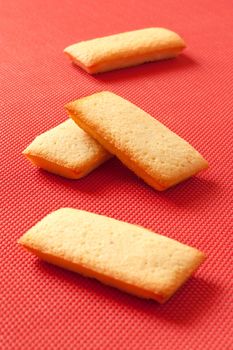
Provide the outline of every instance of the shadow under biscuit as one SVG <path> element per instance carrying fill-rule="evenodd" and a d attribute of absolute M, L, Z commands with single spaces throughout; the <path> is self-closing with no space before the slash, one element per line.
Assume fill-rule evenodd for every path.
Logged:
<path fill-rule="evenodd" d="M 97 280 L 85 277 L 75 273 L 47 263 L 36 258 L 35 264 L 42 274 L 45 274 L 47 279 L 52 280 L 57 280 L 56 284 L 63 285 L 63 290 L 67 288 L 73 293 L 77 292 L 90 301 L 91 297 L 94 304 L 114 306 L 118 309 L 120 307 L 127 311 L 133 311 L 134 313 L 143 314 L 152 319 L 157 319 L 171 323 L 175 323 L 183 327 L 192 327 L 194 319 L 200 322 L 211 309 L 215 307 L 218 298 L 221 298 L 221 287 L 210 282 L 198 277 L 191 277 L 166 303 L 161 305 L 155 301 L 151 300 L 142 299 L 132 295 L 128 294 L 117 289 L 103 284 Z"/>
<path fill-rule="evenodd" d="M 146 62 L 142 64 L 134 66 L 123 68 L 101 73 L 91 75 L 78 66 L 72 61 L 71 66 L 84 76 L 93 78 L 95 80 L 101 83 L 105 83 L 120 82 L 137 80 L 141 75 L 141 77 L 145 76 L 147 77 L 152 76 L 156 77 L 156 75 L 164 74 L 165 75 L 172 71 L 181 70 L 186 70 L 195 66 L 199 65 L 198 61 L 186 54 L 182 54 L 178 56 L 179 57 L 150 62 Z"/>
<path fill-rule="evenodd" d="M 76 192 L 82 192 L 87 194 L 96 195 L 100 194 L 102 195 L 110 190 L 114 190 L 119 191 L 122 186 L 122 188 L 132 186 L 132 191 L 135 191 L 135 187 L 140 182 L 145 183 L 141 180 L 131 171 L 125 166 L 115 157 L 113 157 L 102 164 L 85 176 L 79 179 L 68 179 L 58 175 L 51 173 L 39 168 L 35 170 L 39 178 L 44 180 L 45 182 L 49 182 L 52 184 L 61 186 L 62 188 L 66 187 L 67 189 L 72 190 Z"/>
<path fill-rule="evenodd" d="M 115 157 L 113 157 L 84 177 L 76 180 L 65 178 L 55 174 L 52 174 L 42 169 L 36 169 L 39 179 L 43 179 L 43 182 L 50 183 L 55 186 L 57 185 L 75 192 L 81 192 L 92 195 L 104 194 L 110 190 L 113 191 L 116 186 L 119 192 L 127 188 L 129 192 L 131 186 L 134 193 L 132 200 L 135 201 L 137 198 L 137 191 L 144 191 L 145 197 L 147 201 L 151 199 L 153 204 L 155 197 L 158 199 L 173 205 L 177 207 L 194 208 L 194 205 L 201 202 L 202 206 L 216 200 L 221 193 L 221 185 L 214 181 L 205 178 L 205 173 L 190 178 L 164 191 L 158 191 L 152 188 L 125 166 Z M 113 199 L 117 202 L 117 198 Z"/>
<path fill-rule="evenodd" d="M 158 196 L 163 200 L 173 204 L 178 207 L 192 208 L 192 211 L 199 202 L 202 207 L 209 204 L 214 201 L 216 201 L 221 192 L 221 188 L 220 184 L 214 181 L 206 179 L 205 174 L 198 176 L 194 176 L 188 179 L 183 182 L 176 185 L 163 192 L 158 193 Z"/>
<path fill-rule="evenodd" d="M 198 62 L 191 57 L 185 54 L 182 54 L 177 57 L 158 61 L 151 62 L 147 62 L 141 65 L 124 68 L 117 70 L 101 73 L 93 75 L 95 79 L 101 82 L 113 82 L 122 81 L 126 80 L 127 82 L 135 80 L 140 76 L 146 76 L 146 77 L 159 75 L 163 74 L 165 75 L 172 71 L 181 70 L 186 70 L 190 67 L 197 66 Z"/>

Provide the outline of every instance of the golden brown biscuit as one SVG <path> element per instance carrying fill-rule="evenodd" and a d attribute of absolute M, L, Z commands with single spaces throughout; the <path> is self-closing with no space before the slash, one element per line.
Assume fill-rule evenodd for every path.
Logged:
<path fill-rule="evenodd" d="M 35 165 L 48 171 L 62 176 L 67 178 L 78 179 L 86 175 L 101 164 L 111 157 L 111 156 L 108 152 L 104 150 L 102 146 L 74 123 L 71 119 L 70 119 L 36 137 L 32 143 L 23 151 L 23 154 Z"/>
<path fill-rule="evenodd" d="M 133 171 L 147 183 L 158 190 L 164 190 L 194 175 L 203 169 L 208 168 L 208 163 L 190 144 L 174 133 L 147 113 L 128 101 L 113 93 L 105 91 L 71 102 L 65 106 L 71 118 L 82 128 L 100 143 L 106 149 L 111 153 L 116 155 L 125 165 Z"/>
<path fill-rule="evenodd" d="M 121 68 L 141 64 L 145 62 L 153 61 L 175 57 L 185 48 L 185 44 L 182 38 L 177 34 L 167 29 L 161 28 L 147 28 L 145 29 L 137 30 L 85 41 L 67 47 L 64 51 L 71 59 L 75 63 L 86 71 L 92 74 Z"/>
<path fill-rule="evenodd" d="M 70 208 L 62 208 L 48 215 L 21 237 L 19 241 L 24 247 L 41 258 L 51 263 L 99 280 L 104 283 L 115 287 L 140 297 L 154 299 L 162 303 L 172 296 L 175 292 L 191 275 L 198 267 L 204 259 L 204 254 L 196 249 L 155 233 L 141 227 L 96 214 Z"/>

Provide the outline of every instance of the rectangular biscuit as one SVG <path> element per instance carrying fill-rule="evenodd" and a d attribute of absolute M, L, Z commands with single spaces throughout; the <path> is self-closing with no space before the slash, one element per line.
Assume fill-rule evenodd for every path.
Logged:
<path fill-rule="evenodd" d="M 65 107 L 71 118 L 82 128 L 100 143 L 106 149 L 111 153 L 115 155 L 129 168 L 133 171 L 147 183 L 158 190 L 164 190 L 198 173 L 199 171 L 208 167 L 208 163 L 192 146 L 147 113 L 128 101 L 113 93 L 105 91 L 68 103 Z"/>
<path fill-rule="evenodd" d="M 85 41 L 83 41 L 65 48 L 64 52 L 70 57 L 72 61 L 89 73 L 92 74 L 137 65 L 146 62 L 153 61 L 175 57 L 185 48 L 184 40 L 177 34 L 167 29 L 161 28 L 147 28 L 145 29 L 137 30 Z"/>
<path fill-rule="evenodd" d="M 102 282 L 143 298 L 150 298 L 162 303 L 172 296 L 175 292 L 191 275 L 198 267 L 204 259 L 204 254 L 196 249 L 150 231 L 144 228 L 104 216 L 80 210 L 69 208 L 62 208 L 48 215 L 22 236 L 19 241 L 25 248 L 48 262 L 79 273 L 86 276 L 95 278 Z"/>
<path fill-rule="evenodd" d="M 111 156 L 101 145 L 85 132 L 76 125 L 73 120 L 69 119 L 66 121 L 38 136 L 34 140 L 23 152 L 27 159 L 31 161 L 36 166 L 64 177 L 74 179 L 78 179 L 86 175 L 101 164 L 111 157 Z"/>

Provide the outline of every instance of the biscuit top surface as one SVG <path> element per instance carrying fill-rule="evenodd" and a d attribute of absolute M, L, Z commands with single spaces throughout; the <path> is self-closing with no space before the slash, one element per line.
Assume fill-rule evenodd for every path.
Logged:
<path fill-rule="evenodd" d="M 182 38 L 174 32 L 163 28 L 145 28 L 147 29 L 142 29 L 108 36 L 80 42 L 70 46 L 63 51 L 74 56 L 87 67 L 101 63 L 104 61 L 112 60 L 124 57 L 124 58 L 152 53 L 154 50 L 161 51 L 169 49 L 181 49 L 185 47 L 185 44 Z"/>
<path fill-rule="evenodd" d="M 110 218 L 92 213 L 75 209 L 67 208 L 62 208 L 50 214 L 38 223 L 22 236 L 19 242 L 25 246 L 42 252 L 46 254 L 57 256 L 97 272 L 104 275 L 109 275 L 116 279 L 123 280 L 127 283 L 143 288 L 152 290 L 157 293 L 163 293 L 170 294 L 193 272 L 203 259 L 203 253 L 194 248 L 190 247 L 168 238 L 154 233 L 144 228 Z"/>
<path fill-rule="evenodd" d="M 93 159 L 101 157 L 107 153 L 100 144 L 91 137 L 74 123 L 73 119 L 69 119 L 64 122 L 36 137 L 34 141 L 27 147 L 23 153 L 26 155 L 28 154 L 44 158 L 52 162 L 71 168 L 76 168 Z"/>
<path fill-rule="evenodd" d="M 180 179 L 189 177 L 200 169 L 207 167 L 208 163 L 204 159 L 191 145 L 151 116 L 147 113 L 128 101 L 117 95 L 107 91 L 104 91 L 69 103 L 66 107 L 71 116 L 79 123 L 79 120 L 90 127 L 99 137 L 99 143 L 101 138 L 106 139 L 112 148 L 110 152 L 114 153 L 114 149 L 120 150 L 121 154 L 126 154 L 129 159 L 139 167 L 145 169 L 148 174 L 163 184 L 177 183 Z M 123 161 L 116 151 L 116 155 Z"/>

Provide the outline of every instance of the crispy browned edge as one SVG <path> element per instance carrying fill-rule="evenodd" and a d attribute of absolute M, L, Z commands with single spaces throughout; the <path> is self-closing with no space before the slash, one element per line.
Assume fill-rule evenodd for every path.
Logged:
<path fill-rule="evenodd" d="M 148 299 L 152 299 L 162 304 L 169 300 L 175 293 L 189 278 L 197 269 L 206 258 L 203 252 L 198 261 L 192 268 L 189 274 L 179 283 L 173 289 L 159 294 L 136 286 L 125 282 L 121 280 L 118 280 L 109 276 L 101 274 L 88 268 L 66 260 L 56 256 L 42 252 L 29 246 L 24 244 L 23 240 L 19 239 L 18 243 L 24 247 L 25 249 L 34 254 L 41 259 L 50 263 L 69 270 L 80 274 L 86 277 L 93 278 L 98 280 L 104 284 L 114 287 L 123 291 L 141 298 Z"/>
<path fill-rule="evenodd" d="M 129 156 L 118 149 L 112 144 L 108 143 L 104 138 L 100 137 L 98 133 L 95 132 L 95 128 L 90 127 L 87 123 L 84 122 L 83 118 L 81 120 L 73 106 L 73 101 L 65 105 L 65 109 L 67 110 L 68 114 L 77 124 L 80 127 L 84 130 L 95 139 L 107 150 L 112 154 L 116 155 L 122 162 L 124 164 L 141 178 L 148 184 L 152 187 L 159 191 L 163 191 L 181 182 L 186 180 L 200 171 L 208 168 L 208 162 L 202 157 L 205 162 L 205 166 L 203 165 L 202 169 L 183 179 L 178 179 L 174 182 L 168 181 L 166 182 L 156 179 L 148 174 L 145 170 L 138 166 L 136 162 L 132 160 Z M 81 99 L 89 98 L 91 96 L 86 96 Z M 159 174 L 158 177 L 159 179 Z"/>
<path fill-rule="evenodd" d="M 163 60 L 177 57 L 187 45 L 183 44 L 178 47 L 160 50 L 155 52 L 151 52 L 140 54 L 136 54 L 131 56 L 129 55 L 123 58 L 118 58 L 112 57 L 107 60 L 104 58 L 96 63 L 88 65 L 81 61 L 75 56 L 69 52 L 64 49 L 65 54 L 69 59 L 80 67 L 88 73 L 91 74 L 95 74 L 108 71 L 115 70 L 138 65 L 142 64 L 156 61 L 156 56 L 164 55 L 168 55 L 161 60 Z M 138 60 L 141 58 L 141 62 L 134 62 L 134 60 Z M 121 66 L 123 62 L 123 60 L 125 65 Z M 155 57 L 152 58 L 152 55 L 155 55 Z"/>
<path fill-rule="evenodd" d="M 99 161 L 94 163 L 94 165 L 90 162 L 84 166 L 80 167 L 79 169 L 69 168 L 54 162 L 49 161 L 46 159 L 42 157 L 36 156 L 27 152 L 25 149 L 22 153 L 34 166 L 41 168 L 51 173 L 70 179 L 79 179 L 85 176 L 112 157 L 112 155 L 111 154 L 107 155 L 99 160 Z"/>

